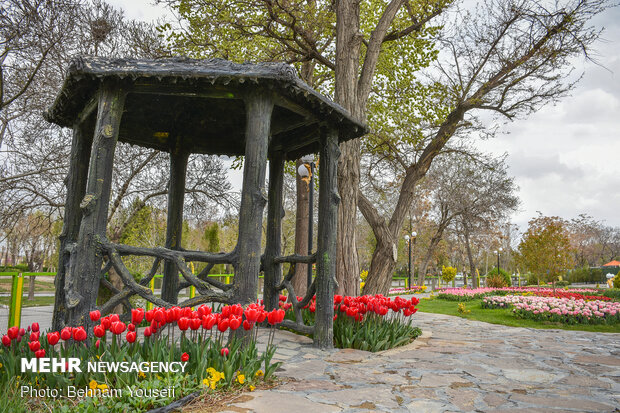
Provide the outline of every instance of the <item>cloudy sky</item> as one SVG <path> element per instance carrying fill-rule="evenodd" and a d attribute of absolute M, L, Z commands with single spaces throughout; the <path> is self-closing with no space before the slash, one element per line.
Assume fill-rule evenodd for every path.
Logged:
<path fill-rule="evenodd" d="M 584 77 L 568 97 L 555 106 L 547 106 L 523 120 L 518 120 L 503 126 L 501 135 L 494 139 L 478 143 L 481 148 L 498 154 L 507 153 L 511 172 L 520 188 L 521 209 L 512 219 L 524 230 L 528 221 L 539 211 L 546 215 L 557 215 L 569 220 L 584 212 L 609 225 L 620 226 L 620 145 L 620 7 L 616 7 L 597 17 L 592 24 L 605 30 L 592 55 L 598 64 L 586 61 L 575 61 L 575 72 L 584 72 Z M 152 4 L 152 0 L 108 0 L 113 4 L 124 9 L 129 18 L 151 20 L 167 15 L 164 10 Z M 239 174 L 233 174 L 232 178 L 235 183 L 240 183 Z"/>

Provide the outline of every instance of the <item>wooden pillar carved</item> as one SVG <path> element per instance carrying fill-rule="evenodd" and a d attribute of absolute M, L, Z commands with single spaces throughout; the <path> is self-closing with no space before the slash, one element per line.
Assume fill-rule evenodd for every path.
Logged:
<path fill-rule="evenodd" d="M 189 153 L 182 150 L 179 138 L 175 150 L 171 151 L 170 160 L 170 176 L 168 194 L 168 208 L 165 247 L 171 249 L 179 249 L 181 246 L 183 223 L 183 209 L 186 179 L 186 172 Z M 178 269 L 174 263 L 169 261 L 165 261 L 164 266 L 164 272 L 161 296 L 163 300 L 173 304 L 177 303 L 178 297 L 179 273 Z"/>
<path fill-rule="evenodd" d="M 238 257 L 235 270 L 233 301 L 245 305 L 256 301 L 257 295 L 258 278 L 260 267 L 263 212 L 266 203 L 265 188 L 264 189 L 271 117 L 273 106 L 271 94 L 259 90 L 247 95 L 245 100 L 246 112 L 246 138 L 244 167 L 241 202 L 239 218 Z"/>
<path fill-rule="evenodd" d="M 338 210 L 340 201 L 337 185 L 337 168 L 340 151 L 338 144 L 338 132 L 333 129 L 321 129 L 321 140 L 319 190 L 318 239 L 316 263 L 317 268 L 316 285 L 316 312 L 314 338 L 314 346 L 324 349 L 333 348 L 333 298 L 335 287 L 336 255 Z"/>
<path fill-rule="evenodd" d="M 68 310 L 67 324 L 75 326 L 79 325 L 92 326 L 88 314 L 96 305 L 102 261 L 101 243 L 107 241 L 106 229 L 112 177 L 114 155 L 126 93 L 118 83 L 107 81 L 100 86 L 97 117 L 85 196 L 80 205 L 83 214 L 76 245 L 70 256 L 69 270 L 66 275 L 65 286 L 66 303 Z"/>
<path fill-rule="evenodd" d="M 65 301 L 65 278 L 70 258 L 66 249 L 77 241 L 82 215 L 80 204 L 85 194 L 94 130 L 94 117 L 89 117 L 85 120 L 78 120 L 74 126 L 70 158 L 70 164 L 68 174 L 65 183 L 67 190 L 62 231 L 59 237 L 60 242 L 59 253 L 58 271 L 54 281 L 56 290 L 52 324 L 52 329 L 58 331 L 63 328 L 66 322 L 67 309 Z"/>
<path fill-rule="evenodd" d="M 283 188 L 284 166 L 284 157 L 280 152 L 272 157 L 269 164 L 269 180 L 268 203 L 267 221 L 266 244 L 264 256 L 264 282 L 263 295 L 265 308 L 269 310 L 278 309 L 279 293 L 275 289 L 276 284 L 280 282 L 282 277 L 282 273 L 281 264 L 274 262 L 275 257 L 281 255 L 281 234 L 282 218 L 284 214 L 283 207 Z"/>

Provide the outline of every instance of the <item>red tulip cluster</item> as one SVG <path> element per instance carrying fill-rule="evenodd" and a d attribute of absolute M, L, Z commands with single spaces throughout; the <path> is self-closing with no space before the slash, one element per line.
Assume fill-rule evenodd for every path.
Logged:
<path fill-rule="evenodd" d="M 418 298 L 414 297 L 410 299 L 404 299 L 400 297 L 395 297 L 394 300 L 379 294 L 374 296 L 368 295 L 355 297 L 336 295 L 334 297 L 334 312 L 338 311 L 345 314 L 349 317 L 353 318 L 357 321 L 362 321 L 365 315 L 369 313 L 373 313 L 379 316 L 386 316 L 391 309 L 394 313 L 402 313 L 403 316 L 408 317 L 414 314 L 417 310 L 416 306 L 419 302 Z M 308 307 L 311 312 L 314 312 L 313 303 Z"/>

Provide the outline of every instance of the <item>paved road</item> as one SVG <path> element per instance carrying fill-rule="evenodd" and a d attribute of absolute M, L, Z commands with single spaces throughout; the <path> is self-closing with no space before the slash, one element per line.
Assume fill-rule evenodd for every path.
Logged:
<path fill-rule="evenodd" d="M 618 412 L 620 405 L 620 334 L 609 334 L 555 330 L 538 330 L 500 326 L 443 315 L 418 312 L 415 316 L 417 323 L 426 333 L 409 346 L 377 354 L 353 350 L 324 352 L 311 348 L 309 339 L 286 332 L 279 332 L 277 356 L 285 362 L 278 374 L 285 383 L 272 390 L 246 393 L 221 411 L 242 412 L 359 412 L 366 411 L 413 412 L 598 412 Z"/>

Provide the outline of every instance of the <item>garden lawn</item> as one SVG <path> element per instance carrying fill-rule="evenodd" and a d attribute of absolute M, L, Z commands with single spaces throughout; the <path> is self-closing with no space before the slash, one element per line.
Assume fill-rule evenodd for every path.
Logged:
<path fill-rule="evenodd" d="M 23 295 L 22 303 L 22 307 L 30 307 L 45 306 L 54 305 L 55 296 L 35 296 L 33 300 L 27 300 L 27 293 Z M 0 304 L 7 305 L 7 307 L 10 303 L 11 296 L 2 296 L 0 299 Z"/>
<path fill-rule="evenodd" d="M 595 332 L 616 333 L 620 333 L 620 324 L 610 325 L 599 324 L 595 325 L 582 324 L 568 325 L 560 323 L 544 322 L 518 318 L 512 313 L 512 309 L 485 309 L 481 307 L 482 299 L 475 299 L 470 301 L 464 302 L 466 309 L 472 312 L 464 314 L 458 312 L 458 302 L 438 299 L 421 299 L 417 307 L 419 311 L 424 312 L 443 314 L 461 317 L 466 319 L 510 326 L 543 329 L 553 329 L 574 330 Z"/>

